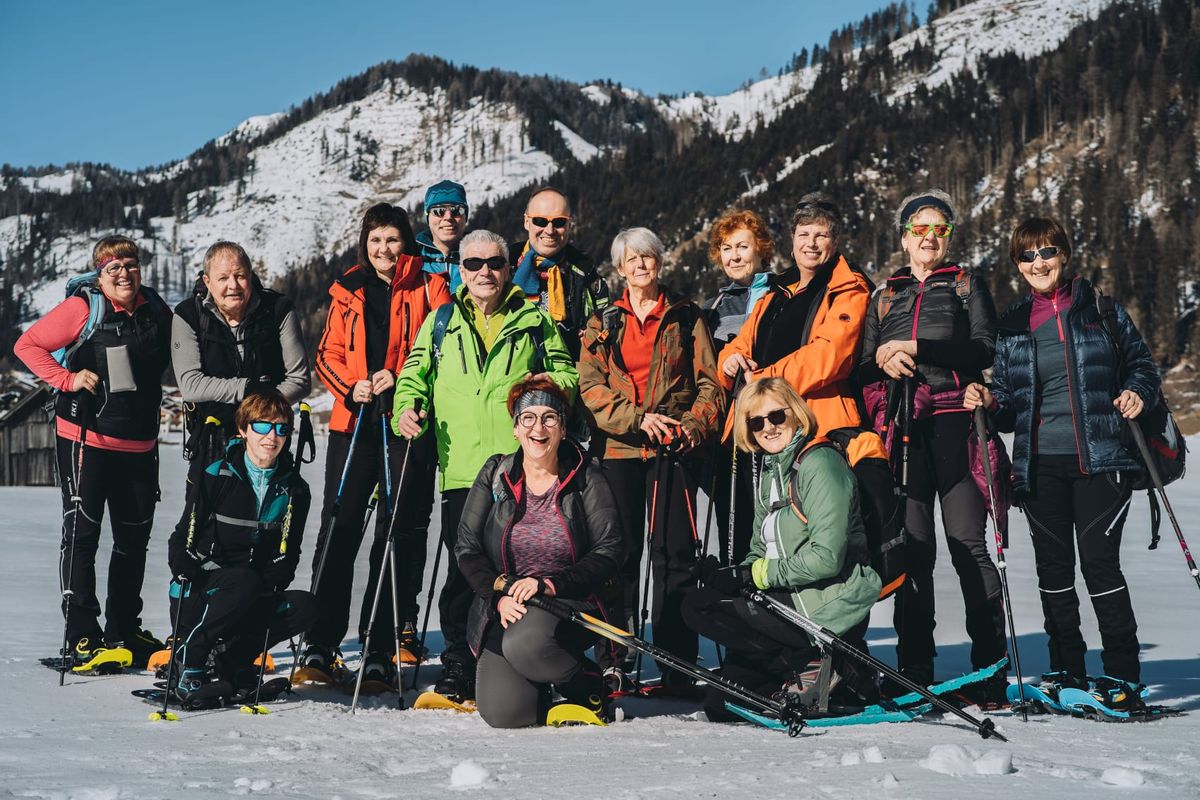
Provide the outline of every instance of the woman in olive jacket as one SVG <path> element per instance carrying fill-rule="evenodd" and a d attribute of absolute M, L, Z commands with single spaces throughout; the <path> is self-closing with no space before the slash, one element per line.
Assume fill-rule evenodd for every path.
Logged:
<path fill-rule="evenodd" d="M 508 406 L 521 447 L 516 453 L 491 456 L 483 467 L 469 493 L 460 522 L 455 553 L 462 573 L 477 594 L 468 619 L 468 642 L 477 660 L 476 699 L 480 716 L 493 727 L 512 728 L 544 723 L 553 688 L 565 699 L 603 715 L 607 692 L 598 666 L 584 655 L 596 637 L 544 610 L 524 604 L 535 595 L 550 597 L 591 614 L 604 613 L 599 596 L 602 586 L 616 576 L 623 557 L 620 524 L 613 511 L 617 503 L 599 466 L 564 436 L 568 405 L 566 393 L 546 377 L 533 377 L 519 383 L 509 392 Z"/>

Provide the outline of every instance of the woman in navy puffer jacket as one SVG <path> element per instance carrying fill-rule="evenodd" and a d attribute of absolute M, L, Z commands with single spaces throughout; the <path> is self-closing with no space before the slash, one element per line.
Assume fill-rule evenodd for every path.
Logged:
<path fill-rule="evenodd" d="M 991 390 L 974 383 L 965 392 L 964 406 L 990 408 L 1000 431 L 1014 431 L 1014 487 L 1027 518 L 1033 541 L 1054 685 L 1095 689 L 1106 703 L 1130 708 L 1140 703 L 1137 625 L 1119 559 L 1121 534 L 1131 495 L 1128 472 L 1140 469 L 1140 463 L 1125 443 L 1124 426 L 1157 400 L 1161 379 L 1150 352 L 1125 310 L 1114 302 L 1118 339 L 1114 343 L 1103 326 L 1092 284 L 1067 272 L 1072 247 L 1061 224 L 1048 218 L 1030 218 L 1017 227 L 1012 236 L 1009 256 L 1031 288 L 1030 294 L 1011 308 L 1000 319 Z M 1075 591 L 1075 541 L 1078 545 L 1080 567 L 1099 623 L 1106 678 L 1089 687 L 1084 664 L 1086 645 L 1080 631 L 1079 601 Z"/>

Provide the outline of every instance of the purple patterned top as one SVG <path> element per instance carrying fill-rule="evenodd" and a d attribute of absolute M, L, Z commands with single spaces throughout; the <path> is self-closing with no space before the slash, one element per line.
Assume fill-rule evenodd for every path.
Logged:
<path fill-rule="evenodd" d="M 524 511 L 515 521 L 509 537 L 516 576 L 551 576 L 561 571 L 573 564 L 573 550 L 565 524 L 557 508 L 557 494 L 560 484 L 556 480 L 543 495 L 535 495 L 526 488 Z"/>

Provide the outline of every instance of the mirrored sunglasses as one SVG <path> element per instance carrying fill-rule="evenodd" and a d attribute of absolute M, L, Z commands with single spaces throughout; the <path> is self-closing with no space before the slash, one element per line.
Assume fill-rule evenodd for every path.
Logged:
<path fill-rule="evenodd" d="M 467 210 L 465 206 L 460 204 L 452 205 L 441 205 L 430 208 L 428 213 L 436 219 L 441 219 L 449 215 L 455 218 L 461 218 L 466 216 Z"/>
<path fill-rule="evenodd" d="M 905 225 L 905 229 L 911 233 L 914 237 L 922 238 L 927 235 L 932 227 L 935 237 L 940 238 L 946 238 L 952 233 L 954 226 L 952 223 L 940 223 L 936 224 L 922 223 L 909 223 Z"/>
<path fill-rule="evenodd" d="M 1044 261 L 1055 257 L 1062 251 L 1056 246 L 1047 246 L 1033 250 L 1025 250 L 1019 256 L 1019 261 L 1023 263 L 1032 263 L 1039 257 Z"/>
<path fill-rule="evenodd" d="M 292 424 L 288 422 L 272 422 L 264 420 L 258 420 L 250 423 L 251 430 L 257 434 L 265 436 L 274 431 L 277 436 L 281 438 L 285 438 L 290 435 L 292 428 Z"/>

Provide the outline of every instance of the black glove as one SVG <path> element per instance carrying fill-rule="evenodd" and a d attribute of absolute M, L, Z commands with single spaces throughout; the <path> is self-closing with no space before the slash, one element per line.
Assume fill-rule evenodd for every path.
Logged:
<path fill-rule="evenodd" d="M 190 581 L 198 577 L 203 572 L 203 558 L 192 549 L 184 548 L 171 559 L 169 565 L 173 575 Z"/>
<path fill-rule="evenodd" d="M 753 585 L 752 569 L 748 566 L 736 565 L 718 569 L 709 578 L 706 585 L 723 594 L 731 596 L 739 596 L 743 589 Z"/>
<path fill-rule="evenodd" d="M 690 574 L 692 579 L 702 585 L 708 585 L 712 576 L 721 568 L 721 563 L 717 556 L 710 554 L 699 560 L 691 567 Z"/>

